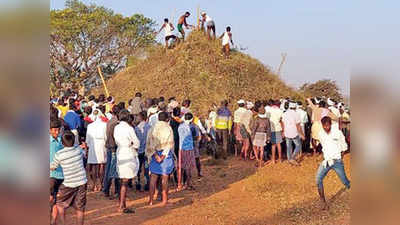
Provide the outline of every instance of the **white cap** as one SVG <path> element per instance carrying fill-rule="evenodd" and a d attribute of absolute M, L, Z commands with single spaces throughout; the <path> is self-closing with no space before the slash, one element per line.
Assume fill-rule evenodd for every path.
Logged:
<path fill-rule="evenodd" d="M 330 106 L 333 106 L 335 104 L 329 97 L 327 100 L 327 104 Z"/>
<path fill-rule="evenodd" d="M 184 117 L 183 119 L 186 124 L 189 124 L 193 121 L 194 117 L 192 119 L 188 120 L 187 121 Z"/>
<path fill-rule="evenodd" d="M 203 11 L 202 13 L 201 11 L 201 15 L 205 15 L 207 13 Z"/>
<path fill-rule="evenodd" d="M 289 102 L 289 108 L 292 109 L 297 107 L 297 104 L 294 102 Z"/>
<path fill-rule="evenodd" d="M 157 113 L 157 108 L 155 107 L 150 107 L 148 110 L 148 115 Z"/>
<path fill-rule="evenodd" d="M 245 104 L 246 102 L 242 99 L 241 99 L 236 103 L 241 104 Z"/>

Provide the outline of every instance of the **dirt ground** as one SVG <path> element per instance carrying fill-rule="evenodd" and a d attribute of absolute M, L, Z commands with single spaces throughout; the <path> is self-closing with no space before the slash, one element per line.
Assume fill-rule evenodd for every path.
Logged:
<path fill-rule="evenodd" d="M 242 225 L 277 224 L 350 224 L 350 190 L 344 190 L 343 186 L 334 171 L 330 172 L 324 181 L 325 193 L 330 207 L 329 211 L 322 211 L 315 183 L 315 177 L 316 171 L 322 159 L 322 155 L 315 157 L 304 157 L 300 167 L 291 166 L 285 161 L 281 164 L 274 165 L 270 164 L 260 169 L 254 168 L 254 161 L 243 161 L 231 157 L 226 162 L 210 160 L 206 155 L 202 160 L 204 177 L 200 180 L 194 175 L 196 190 L 176 192 L 172 189 L 169 196 L 171 204 L 165 207 L 160 207 L 157 200 L 153 206 L 147 206 L 148 197 L 145 192 L 137 192 L 133 189 L 128 192 L 128 206 L 137 210 L 135 214 L 123 215 L 117 212 L 118 200 L 108 200 L 100 193 L 88 193 L 87 209 L 85 216 L 85 224 L 111 224 L 115 225 L 148 224 L 177 224 L 181 225 L 198 224 L 238 224 Z M 350 166 L 350 154 L 346 154 L 344 158 L 346 173 L 351 181 Z M 70 224 L 75 224 L 73 209 L 69 209 L 67 219 Z"/>

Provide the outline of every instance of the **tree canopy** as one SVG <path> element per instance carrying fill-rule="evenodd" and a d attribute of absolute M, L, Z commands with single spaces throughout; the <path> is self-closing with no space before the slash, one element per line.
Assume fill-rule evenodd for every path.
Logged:
<path fill-rule="evenodd" d="M 327 79 L 323 79 L 325 80 L 320 80 L 314 83 L 307 83 L 303 84 L 300 88 L 300 92 L 302 92 L 305 97 L 321 97 L 326 96 L 324 97 L 329 97 L 338 101 L 344 100 L 343 99 L 343 97 L 338 86 L 335 81 Z"/>
<path fill-rule="evenodd" d="M 140 14 L 136 14 L 126 17 L 120 14 L 116 14 L 112 10 L 96 5 L 87 5 L 77 0 L 68 0 L 63 10 L 51 10 L 50 15 L 50 76 L 51 80 L 55 86 L 59 86 L 62 82 L 84 83 L 90 87 L 96 80 L 97 65 L 107 74 L 112 74 L 117 72 L 126 66 L 127 59 L 130 55 L 134 55 L 149 45 L 155 43 L 155 21 Z"/>

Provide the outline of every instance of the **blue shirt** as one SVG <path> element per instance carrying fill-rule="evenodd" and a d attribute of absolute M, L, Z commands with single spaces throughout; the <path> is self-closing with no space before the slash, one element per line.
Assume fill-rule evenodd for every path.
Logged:
<path fill-rule="evenodd" d="M 75 112 L 70 110 L 70 111 L 67 112 L 64 118 L 65 123 L 66 123 L 71 130 L 77 129 L 81 127 L 81 119 L 79 115 Z"/>
<path fill-rule="evenodd" d="M 200 135 L 200 130 L 198 126 L 196 124 L 192 123 L 191 122 L 190 127 L 194 141 L 198 140 L 197 139 Z"/>
<path fill-rule="evenodd" d="M 158 113 L 154 114 L 149 117 L 149 122 L 147 123 L 151 126 L 149 127 L 153 127 L 156 123 L 157 121 L 158 123 Z"/>
<path fill-rule="evenodd" d="M 64 148 L 61 142 L 61 137 L 57 137 L 57 139 L 54 139 L 50 134 L 50 164 L 53 160 L 55 155 L 55 153 Z M 64 179 L 63 172 L 61 166 L 58 166 L 56 170 L 50 171 L 50 177 L 53 178 L 60 179 Z"/>
<path fill-rule="evenodd" d="M 144 153 L 145 151 L 147 138 L 148 132 L 150 128 L 150 127 L 149 123 L 145 122 L 141 122 L 138 126 L 135 127 L 135 131 L 136 135 L 140 142 L 140 146 L 138 150 L 138 153 Z"/>
<path fill-rule="evenodd" d="M 190 125 L 186 123 L 181 123 L 178 128 L 179 138 L 179 149 L 184 150 L 192 150 L 194 149 L 192 132 L 191 129 Z"/>

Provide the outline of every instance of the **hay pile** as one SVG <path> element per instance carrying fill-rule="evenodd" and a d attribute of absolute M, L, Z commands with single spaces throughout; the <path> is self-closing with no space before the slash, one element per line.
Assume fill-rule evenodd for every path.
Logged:
<path fill-rule="evenodd" d="M 296 99 L 301 99 L 300 95 L 281 80 L 259 61 L 245 54 L 235 51 L 231 52 L 230 58 L 226 59 L 222 52 L 220 40 L 210 41 L 199 31 L 193 31 L 185 41 L 173 49 L 166 51 L 161 46 L 149 50 L 147 59 L 141 60 L 136 60 L 134 64 L 107 81 L 107 85 L 110 93 L 117 101 L 128 101 L 138 91 L 142 92 L 145 97 L 156 97 L 163 96 L 167 98 L 174 96 L 180 101 L 187 98 L 193 100 L 192 110 L 204 115 L 213 101 L 218 104 L 222 99 L 227 99 L 232 103 L 241 98 L 248 100 L 276 98 L 289 97 Z M 92 90 L 93 95 L 103 93 L 102 87 Z"/>

